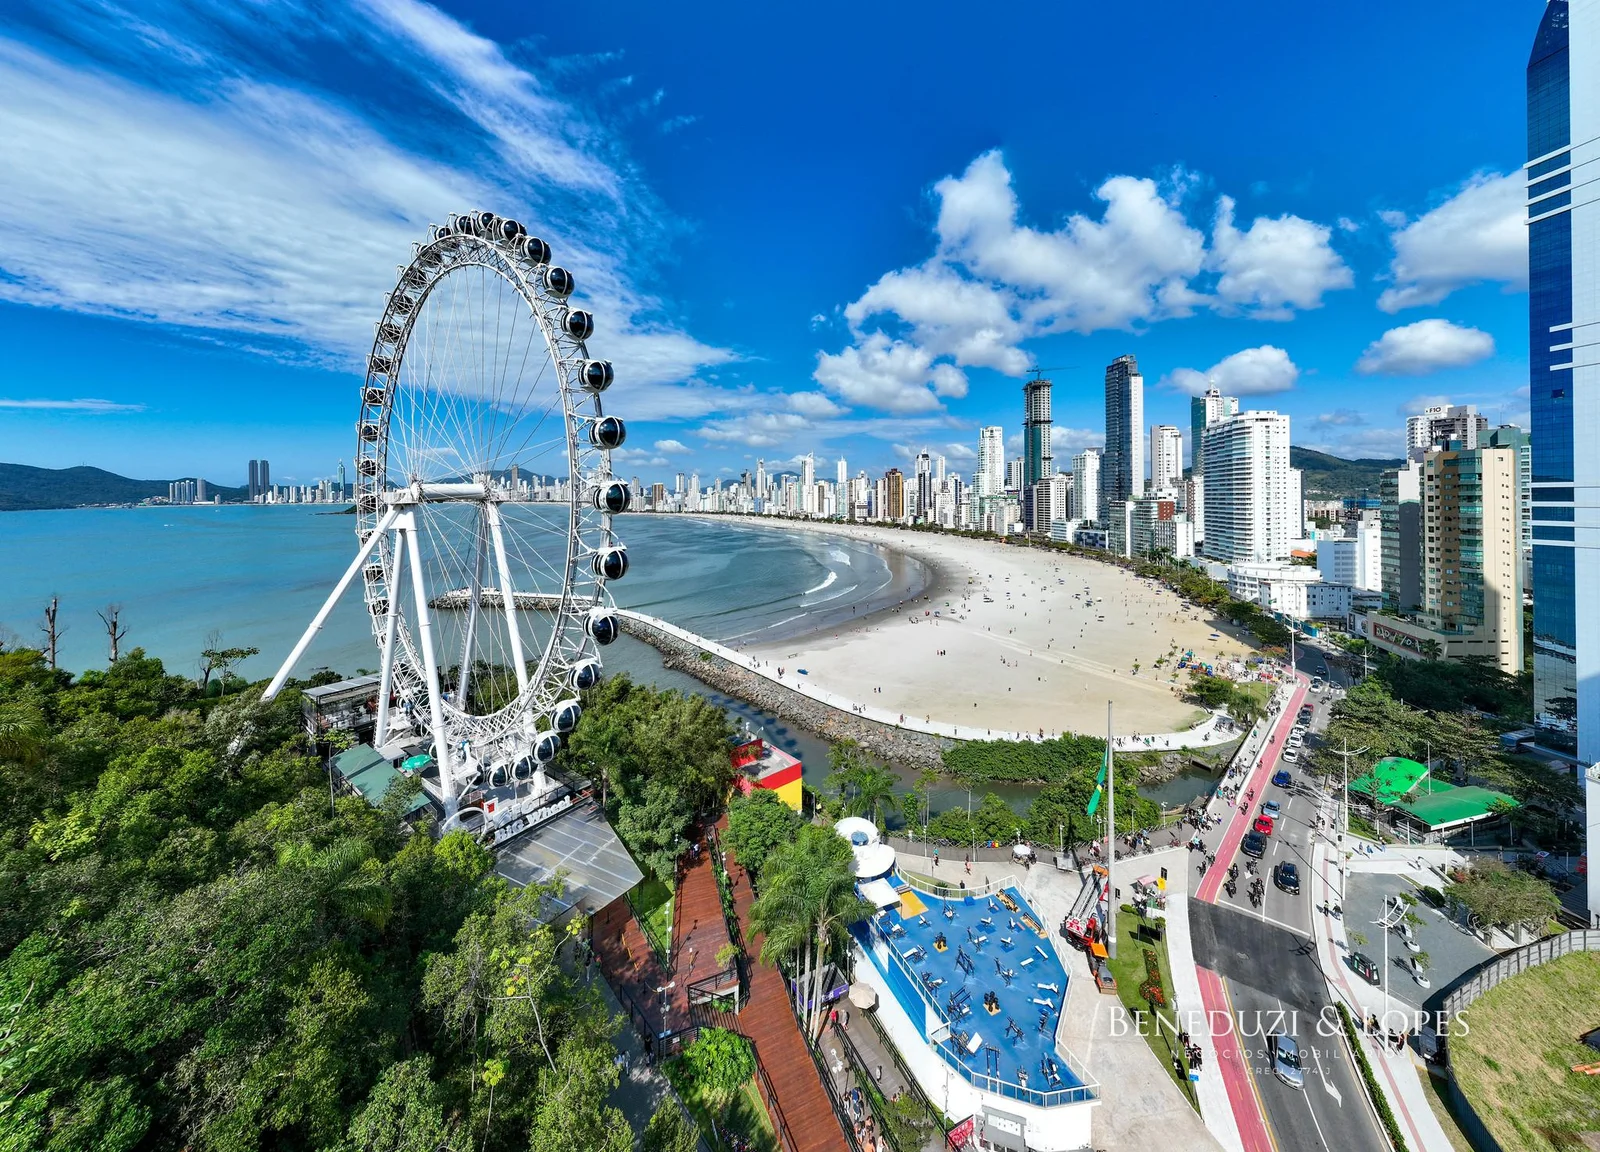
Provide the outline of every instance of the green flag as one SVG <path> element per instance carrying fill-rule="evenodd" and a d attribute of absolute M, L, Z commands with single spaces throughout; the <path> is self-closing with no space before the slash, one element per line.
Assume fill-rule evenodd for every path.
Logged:
<path fill-rule="evenodd" d="M 1098 809 L 1102 795 L 1102 788 L 1097 785 L 1086 807 L 1086 815 L 1093 817 Z"/>

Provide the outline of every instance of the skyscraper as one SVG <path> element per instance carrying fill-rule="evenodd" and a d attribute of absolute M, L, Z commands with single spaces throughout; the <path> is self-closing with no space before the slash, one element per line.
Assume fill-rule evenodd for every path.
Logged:
<path fill-rule="evenodd" d="M 807 453 L 802 462 L 802 473 L 800 481 L 800 512 L 809 513 L 817 511 L 815 507 L 815 462 L 814 453 Z"/>
<path fill-rule="evenodd" d="M 842 489 L 847 485 L 848 479 L 847 467 L 845 458 L 841 456 L 837 461 L 836 472 L 836 483 Z"/>
<path fill-rule="evenodd" d="M 1297 518 L 1289 466 L 1290 417 L 1271 411 L 1248 411 L 1222 420 L 1203 430 L 1204 476 L 1205 555 L 1223 562 L 1288 560 Z"/>
<path fill-rule="evenodd" d="M 1574 338 L 1600 322 L 1600 300 L 1590 288 L 1600 277 L 1600 204 L 1588 187 L 1572 188 L 1573 143 L 1584 149 L 1600 135 L 1600 104 L 1589 97 L 1600 78 L 1600 58 L 1592 32 L 1600 23 L 1600 0 L 1550 0 L 1542 16 L 1527 68 L 1527 145 L 1532 496 L 1534 714 L 1541 741 L 1577 755 L 1585 765 L 1600 761 L 1600 599 L 1591 594 L 1600 584 L 1600 455 L 1595 449 L 1592 430 L 1600 424 L 1600 363 Z M 1600 869 L 1591 869 L 1590 908 L 1600 905 Z M 1590 805 L 1597 801 L 1595 782 L 1590 781 Z"/>
<path fill-rule="evenodd" d="M 1051 381 L 1040 377 L 1024 383 L 1024 431 L 1022 491 L 1022 511 L 1024 527 L 1037 532 L 1041 526 L 1035 523 L 1032 510 L 1034 485 L 1050 476 L 1053 470 L 1053 460 L 1051 452 Z M 1046 519 L 1041 528 L 1047 530 L 1050 522 Z"/>
<path fill-rule="evenodd" d="M 1228 416 L 1235 415 L 1240 411 L 1238 397 L 1223 396 L 1217 388 L 1209 388 L 1203 395 L 1191 397 L 1191 433 L 1192 473 L 1199 476 L 1203 471 L 1202 433 L 1206 427 Z"/>
<path fill-rule="evenodd" d="M 915 481 L 914 508 L 909 512 L 919 521 L 925 521 L 930 515 L 933 507 L 934 493 L 932 473 L 932 461 L 930 453 L 925 448 L 915 457 Z"/>
<path fill-rule="evenodd" d="M 251 459 L 249 464 L 248 498 L 252 501 L 264 501 L 271 493 L 270 465 L 266 459 Z"/>
<path fill-rule="evenodd" d="M 1070 519 L 1097 522 L 1101 521 L 1100 486 L 1102 454 L 1100 449 L 1090 448 L 1072 457 L 1073 486 L 1071 492 Z"/>
<path fill-rule="evenodd" d="M 1420 461 L 1408 461 L 1404 467 L 1385 471 L 1380 480 L 1381 582 L 1385 610 L 1409 614 L 1419 609 L 1422 601 L 1422 465 Z"/>
<path fill-rule="evenodd" d="M 1142 492 L 1144 476 L 1143 380 L 1134 355 L 1122 355 L 1107 366 L 1105 374 L 1105 402 L 1106 446 L 1101 472 L 1101 507 L 1129 500 Z"/>
<path fill-rule="evenodd" d="M 1152 425 L 1150 432 L 1150 468 L 1149 489 L 1151 493 L 1176 490 L 1182 478 L 1182 439 L 1180 429 L 1174 425 Z"/>

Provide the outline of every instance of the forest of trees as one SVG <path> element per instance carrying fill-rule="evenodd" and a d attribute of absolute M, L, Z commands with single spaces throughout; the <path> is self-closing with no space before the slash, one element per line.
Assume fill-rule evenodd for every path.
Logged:
<path fill-rule="evenodd" d="M 606 1098 L 617 1081 L 613 1019 L 565 929 L 542 924 L 545 890 L 510 888 L 493 873 L 491 855 L 465 835 L 409 834 L 398 815 L 406 793 L 393 789 L 384 808 L 330 793 L 325 772 L 301 740 L 298 692 L 263 705 L 256 689 L 218 699 L 134 649 L 103 671 L 71 677 L 26 649 L 0 653 L 0 954 L 0 1148 L 108 1152 L 126 1149 L 336 1149 L 346 1152 L 523 1149 L 625 1152 L 634 1135 Z M 641 699 L 593 725 L 591 740 L 628 742 L 637 755 L 658 750 L 647 712 L 671 728 L 691 701 Z M 687 742 L 706 751 L 700 761 L 669 740 L 663 747 L 681 781 L 711 767 L 709 734 Z M 656 805 L 650 782 L 616 801 L 624 811 Z M 655 1128 L 682 1147 L 682 1127 L 669 1115 Z M 608 774 L 623 753 L 590 747 Z"/>

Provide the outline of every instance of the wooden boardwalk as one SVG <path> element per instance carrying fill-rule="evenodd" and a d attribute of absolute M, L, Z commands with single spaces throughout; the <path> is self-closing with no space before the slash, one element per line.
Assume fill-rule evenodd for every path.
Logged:
<path fill-rule="evenodd" d="M 648 1039 L 688 1026 L 687 1014 L 670 999 L 663 1018 L 663 999 L 657 990 L 667 985 L 672 978 L 661 966 L 633 915 L 625 897 L 619 897 L 595 914 L 592 923 L 592 942 L 601 971 L 632 1017 L 642 1016 L 643 1020 L 633 1019 L 634 1026 Z"/>
<path fill-rule="evenodd" d="M 746 949 L 750 958 L 749 1000 L 737 1016 L 739 1030 L 752 1041 L 777 1097 L 768 1107 L 776 1107 L 781 1125 L 787 1128 L 796 1152 L 849 1152 L 848 1145 L 789 1005 L 784 978 L 775 967 L 759 962 L 760 937 L 747 938 Z M 748 878 L 729 847 L 726 858 L 739 923 L 748 934 L 753 895 Z M 719 831 L 725 828 L 725 821 L 719 823 Z"/>
<path fill-rule="evenodd" d="M 716 974 L 720 967 L 715 957 L 730 941 L 706 838 L 703 833 L 697 836 L 694 847 L 681 861 L 675 899 L 671 956 L 676 984 L 672 1001 L 688 1017 L 688 985 Z"/>

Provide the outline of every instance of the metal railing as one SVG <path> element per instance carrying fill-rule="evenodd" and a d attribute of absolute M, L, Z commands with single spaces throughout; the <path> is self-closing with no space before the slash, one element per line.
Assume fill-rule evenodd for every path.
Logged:
<path fill-rule="evenodd" d="M 966 887 L 949 886 L 931 878 L 902 868 L 898 871 L 900 876 L 914 891 L 941 899 L 959 899 L 969 896 L 975 897 L 992 895 L 1007 888 L 1019 888 L 1015 873 L 987 883 L 970 885 Z"/>
<path fill-rule="evenodd" d="M 649 922 L 648 914 L 643 911 L 637 903 L 634 889 L 630 889 L 624 894 L 630 912 L 660 966 L 669 975 L 673 974 L 674 968 L 671 950 L 670 935 L 667 941 L 661 941 Z"/>
<path fill-rule="evenodd" d="M 1600 930 L 1579 930 L 1549 937 L 1519 948 L 1487 962 L 1466 978 L 1445 997 L 1443 1007 L 1446 1018 L 1453 1018 L 1502 981 L 1535 967 L 1572 953 L 1600 951 Z"/>
<path fill-rule="evenodd" d="M 839 1041 L 863 1091 L 863 1096 L 876 1119 L 878 1131 L 888 1137 L 896 1152 L 913 1152 L 926 1146 L 928 1139 L 925 1135 L 913 1148 L 906 1147 L 900 1138 L 898 1118 L 885 1117 L 884 1110 L 892 1107 L 867 1071 L 867 1062 L 847 1029 L 835 1022 L 829 1025 L 834 1038 Z M 871 1012 L 859 1014 L 871 1020 L 882 1045 L 889 1053 L 909 1095 L 928 1121 L 928 1137 L 936 1133 L 941 1144 L 949 1130 L 941 1111 L 932 1105 L 918 1083 L 905 1067 L 897 1050 L 884 1034 Z M 921 1127 L 913 1122 L 912 1127 Z"/>

